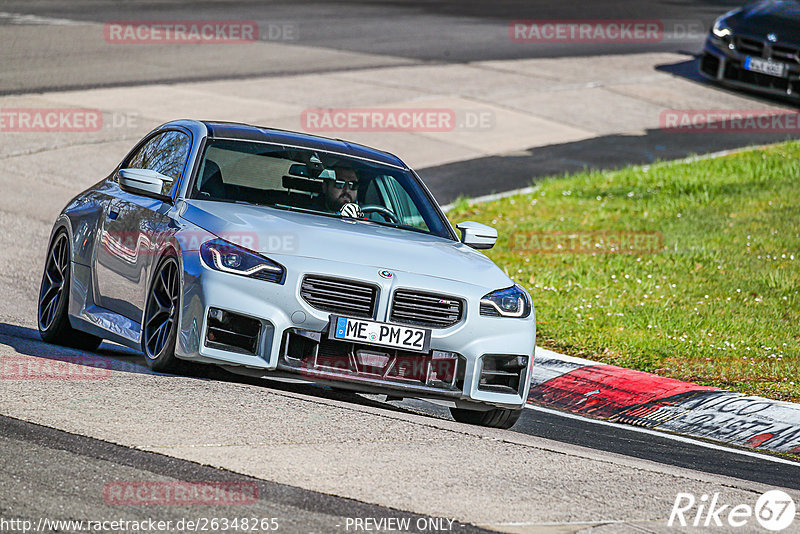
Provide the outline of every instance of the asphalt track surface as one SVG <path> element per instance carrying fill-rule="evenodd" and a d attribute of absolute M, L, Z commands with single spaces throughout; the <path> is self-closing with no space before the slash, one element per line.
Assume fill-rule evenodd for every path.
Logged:
<path fill-rule="evenodd" d="M 551 2 L 545 0 L 465 1 L 390 1 L 370 0 L 343 2 L 244 1 L 240 2 L 208 1 L 116 2 L 97 0 L 35 0 L 0 2 L 0 40 L 8 45 L 0 48 L 0 94 L 28 94 L 45 91 L 207 80 L 228 80 L 389 67 L 532 58 L 551 58 L 664 51 L 685 53 L 686 62 L 659 68 L 673 76 L 687 79 L 699 85 L 709 85 L 697 73 L 697 55 L 713 19 L 738 3 L 722 1 L 684 2 L 622 0 Z M 781 141 L 798 135 L 782 133 L 756 133 L 674 134 L 655 128 L 640 133 L 610 134 L 579 141 L 531 147 L 521 151 L 417 169 L 440 203 L 447 204 L 462 196 L 473 197 L 527 187 L 542 177 L 585 170 L 606 169 Z M 655 43 L 514 43 L 508 38 L 508 25 L 516 19 L 558 20 L 576 18 L 606 20 L 653 20 L 701 28 L 702 32 Z M 254 20 L 262 29 L 264 45 L 174 45 L 142 44 L 123 46 L 103 41 L 102 24 L 123 20 L 165 21 L 166 20 Z M 292 39 L 270 39 L 269 27 L 294 27 Z M 788 103 L 753 94 L 753 106 Z"/>
<path fill-rule="evenodd" d="M 154 474 L 177 480 L 252 480 L 247 477 L 185 461 L 136 450 L 0 416 L 0 432 L 4 461 L 0 474 L 5 480 L 0 486 L 0 511 L 7 515 L 37 518 L 77 502 L 73 517 L 105 517 L 121 508 L 109 506 L 96 498 L 98 481 L 146 479 Z M 800 464 L 752 452 L 617 424 L 611 424 L 531 406 L 509 432 L 527 435 L 706 473 L 731 477 L 777 487 L 800 489 Z M 342 517 L 397 517 L 397 511 L 259 480 L 260 499 L 254 514 L 267 517 L 295 518 L 295 526 L 312 532 L 342 525 Z M 430 418 L 431 424 L 450 419 L 448 409 L 424 401 L 412 400 L 386 402 L 383 396 L 340 392 L 321 386 L 242 377 L 212 366 L 203 366 L 194 371 L 197 379 L 243 384 L 276 391 L 350 403 L 354 406 L 367 406 L 393 413 L 419 414 Z M 25 354 L 53 358 L 58 349 L 39 341 L 36 330 L 3 324 L 0 328 L 0 343 Z M 116 345 L 104 344 L 98 354 L 114 362 L 144 366 L 144 358 Z M 74 495 L 53 499 L 42 487 L 64 487 L 70 486 Z M 189 517 L 198 510 L 171 507 L 164 519 Z M 80 456 L 80 462 L 64 461 L 65 456 Z M 203 513 L 208 516 L 217 511 L 204 509 Z M 32 503 L 23 496 L 28 492 Z M 229 508 L 218 512 L 230 514 Z M 126 510 L 136 512 L 136 506 Z"/>
<path fill-rule="evenodd" d="M 709 25 L 719 15 L 739 4 L 725 1 L 679 2 L 621 0 L 552 2 L 545 0 L 463 1 L 409 1 L 369 0 L 342 2 L 245 1 L 232 3 L 215 0 L 147 2 L 135 1 L 122 3 L 98 0 L 35 0 L 0 2 L 0 39 L 9 45 L 0 50 L 0 95 L 63 89 L 78 89 L 173 82 L 277 76 L 404 65 L 465 63 L 474 61 L 618 54 L 664 51 L 698 54 Z M 477 196 L 525 187 L 539 177 L 583 170 L 616 168 L 631 163 L 642 163 L 783 140 L 797 135 L 749 133 L 695 134 L 674 135 L 654 128 L 643 135 L 609 135 L 578 142 L 532 147 L 520 154 L 495 156 L 421 169 L 421 174 L 440 202 L 448 204 L 460 196 Z M 169 21 L 170 20 L 251 20 L 259 23 L 264 41 L 284 46 L 278 55 L 274 50 L 254 47 L 244 56 L 238 55 L 240 47 L 228 45 L 114 45 L 103 41 L 100 25 L 119 20 Z M 508 37 L 508 25 L 516 19 L 560 20 L 577 18 L 587 20 L 655 20 L 703 30 L 655 43 L 514 43 Z M 706 84 L 697 73 L 697 61 L 688 54 L 686 63 L 668 67 L 670 74 Z M 286 25 L 294 28 L 291 38 L 270 38 L 268 29 Z M 70 27 L 70 23 L 98 24 L 93 30 Z M 359 54 L 358 58 L 331 56 L 336 51 Z M 754 95 L 757 101 L 775 103 L 779 101 Z"/>
<path fill-rule="evenodd" d="M 557 2 L 542 0 L 389 1 L 385 0 L 295 2 L 290 0 L 225 2 L 217 0 L 133 1 L 74 0 L 66 3 L 55 0 L 14 0 L 0 2 L 0 12 L 27 14 L 46 18 L 99 23 L 122 20 L 250 20 L 258 22 L 264 40 L 283 41 L 284 37 L 270 39 L 268 27 L 287 24 L 298 30 L 285 43 L 312 48 L 361 53 L 369 56 L 363 67 L 403 63 L 446 63 L 501 59 L 635 53 L 633 52 L 699 50 L 708 27 L 716 17 L 739 4 L 731 1 L 698 1 L 576 0 Z M 0 80 L 0 92 L 24 92 L 63 88 L 83 88 L 118 85 L 322 72 L 350 67 L 323 57 L 288 62 L 254 51 L 248 61 L 224 61 L 227 45 L 204 45 L 203 51 L 191 46 L 122 46 L 109 44 L 85 31 L 70 37 L 70 42 L 52 38 L 54 31 L 45 31 L 33 38 L 8 26 L 35 24 L 0 15 L 0 36 L 11 45 L 0 50 L 0 64 L 6 65 Z M 639 19 L 686 23 L 702 29 L 702 33 L 651 43 L 615 43 L 586 45 L 579 43 L 538 43 L 533 46 L 510 41 L 508 30 L 511 21 L 530 19 L 582 19 L 623 20 Z M 103 69 L 87 68 L 87 58 L 90 64 L 102 61 Z"/>
<path fill-rule="evenodd" d="M 412 526 L 428 524 L 424 516 L 377 506 L 270 482 L 186 461 L 124 447 L 7 417 L 0 416 L 0 445 L 5 459 L 0 474 L 0 517 L 31 521 L 35 526 L 41 518 L 60 519 L 104 518 L 143 521 L 153 517 L 160 521 L 200 521 L 204 518 L 227 518 L 246 517 L 260 520 L 276 518 L 280 531 L 298 532 L 347 532 L 347 518 L 392 518 L 409 520 Z M 243 488 L 258 488 L 248 494 L 258 496 L 256 503 L 239 506 L 196 504 L 162 506 L 155 515 L 150 507 L 118 505 L 108 499 L 98 499 L 107 481 L 151 480 L 156 477 L 161 481 L 198 481 L 235 484 Z M 491 531 L 456 522 L 452 527 L 459 532 L 476 533 Z"/>
<path fill-rule="evenodd" d="M 798 134 L 772 133 L 729 133 L 707 134 L 693 133 L 677 135 L 658 129 L 650 129 L 643 135 L 612 134 L 579 141 L 531 148 L 513 155 L 496 155 L 420 169 L 419 173 L 441 204 L 454 202 L 460 196 L 473 197 L 526 188 L 542 178 L 593 170 L 610 170 L 634 164 L 648 164 L 660 161 L 680 159 L 692 155 L 722 152 L 747 146 L 769 144 L 796 138 Z"/>
<path fill-rule="evenodd" d="M 697 19 L 707 26 L 713 18 L 735 4 L 728 2 L 436 2 L 351 2 L 345 5 L 319 1 L 307 5 L 294 2 L 241 2 L 233 6 L 226 2 L 60 2 L 54 1 L 0 2 L 0 11 L 93 22 L 127 19 L 253 19 L 264 25 L 278 21 L 299 25 L 299 45 L 370 54 L 360 67 L 426 62 L 450 62 L 670 50 L 697 47 L 697 43 L 663 43 L 645 47 L 620 44 L 577 48 L 564 45 L 522 48 L 501 38 L 510 20 L 536 18 L 634 18 Z M 290 518 L 289 531 L 334 532 L 346 517 L 422 517 L 391 509 L 248 477 L 179 459 L 141 451 L 0 416 L 0 516 L 35 517 L 67 511 L 77 517 L 102 517 L 120 512 L 85 492 L 106 480 L 151 478 L 255 481 L 262 497 L 252 512 L 257 515 Z M 110 69 L 81 70 L 87 48 L 98 54 L 108 51 L 77 40 L 74 48 L 45 41 L 28 42 L 10 20 L 0 17 L 0 35 L 15 36 L 14 45 L 0 50 L 0 63 L 25 66 L 6 70 L 0 77 L 0 92 L 28 92 L 48 89 L 148 84 L 167 80 L 222 79 L 353 68 L 352 64 L 333 65 L 315 57 L 301 64 L 271 66 L 269 61 L 230 65 L 213 62 L 201 63 L 196 50 L 177 51 L 169 69 L 159 69 L 153 50 L 125 48 Z M 800 489 L 800 465 L 671 437 L 530 408 L 509 433 L 523 434 L 658 463 L 780 487 Z M 488 174 L 510 177 L 499 186 L 505 189 L 529 185 L 531 168 L 544 175 L 590 167 L 604 168 L 686 155 L 689 146 L 711 151 L 778 139 L 774 137 L 726 136 L 683 138 L 680 144 L 656 131 L 638 139 L 611 135 L 579 143 L 532 149 L 528 154 L 482 159 L 425 169 L 423 174 L 444 202 L 462 194 L 490 192 L 468 183 Z M 381 398 L 338 394 L 324 387 L 245 379 L 209 367 L 202 377 L 348 402 L 394 412 L 424 414 L 434 425 L 450 418 L 445 409 L 419 401 L 384 402 Z M 39 342 L 36 331 L 18 324 L 0 324 L 0 345 L 46 359 L 55 348 Z M 162 512 L 165 519 L 191 516 L 197 509 L 174 507 Z M 104 344 L 100 354 L 108 358 L 123 358 L 119 348 Z M 446 189 L 455 174 L 463 179 L 459 190 Z M 126 509 L 125 514 L 133 518 L 142 515 L 141 509 Z M 627 149 L 621 153 L 608 150 L 623 143 Z M 124 357 L 141 365 L 144 358 L 128 355 Z M 462 526 L 459 531 L 481 531 L 473 526 Z M 229 510 L 220 510 L 219 515 L 231 515 Z"/>

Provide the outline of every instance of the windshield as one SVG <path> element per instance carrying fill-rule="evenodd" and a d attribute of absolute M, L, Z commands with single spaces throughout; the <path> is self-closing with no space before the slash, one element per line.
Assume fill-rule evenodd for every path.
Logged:
<path fill-rule="evenodd" d="M 195 199 L 247 203 L 337 217 L 347 216 L 385 225 L 452 238 L 448 227 L 415 178 L 409 171 L 324 151 L 237 140 L 212 140 L 207 146 L 190 197 Z"/>

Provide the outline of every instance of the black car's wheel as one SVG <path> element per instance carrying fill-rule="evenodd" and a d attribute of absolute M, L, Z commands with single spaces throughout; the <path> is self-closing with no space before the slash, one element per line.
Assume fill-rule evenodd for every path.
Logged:
<path fill-rule="evenodd" d="M 485 411 L 481 411 L 458 408 L 450 408 L 451 414 L 456 421 L 458 422 L 481 426 L 504 429 L 511 428 L 517 421 L 522 413 L 523 409 L 510 409 L 496 408 Z"/>
<path fill-rule="evenodd" d="M 183 368 L 182 362 L 174 355 L 178 328 L 180 297 L 180 279 L 178 261 L 173 255 L 166 257 L 160 262 L 150 285 L 145 311 L 145 318 L 143 326 L 142 347 L 148 365 L 152 370 L 170 372 L 180 372 Z"/>
<path fill-rule="evenodd" d="M 63 230 L 58 232 L 51 243 L 45 265 L 38 302 L 38 327 L 42 341 L 92 351 L 98 348 L 103 339 L 96 336 L 76 330 L 70 325 L 68 315 L 68 305 L 70 286 L 71 265 L 70 242 L 67 233 Z"/>

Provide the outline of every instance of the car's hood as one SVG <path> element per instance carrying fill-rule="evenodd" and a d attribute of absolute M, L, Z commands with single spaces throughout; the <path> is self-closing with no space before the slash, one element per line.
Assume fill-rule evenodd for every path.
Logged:
<path fill-rule="evenodd" d="M 740 33 L 765 39 L 768 34 L 775 34 L 775 41 L 781 43 L 790 43 L 800 45 L 800 5 L 797 1 L 786 0 L 782 1 L 771 1 L 759 2 L 746 7 L 726 19 L 735 34 Z"/>
<path fill-rule="evenodd" d="M 427 234 L 393 228 L 367 222 L 261 207 L 200 200 L 189 200 L 183 218 L 214 235 L 239 244 L 275 259 L 285 256 L 301 256 L 347 263 L 353 263 L 459 281 L 493 289 L 508 287 L 513 284 L 509 277 L 484 255 L 460 243 Z"/>

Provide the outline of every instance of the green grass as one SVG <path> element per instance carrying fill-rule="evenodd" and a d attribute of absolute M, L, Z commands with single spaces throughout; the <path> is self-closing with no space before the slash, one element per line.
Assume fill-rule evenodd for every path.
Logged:
<path fill-rule="evenodd" d="M 461 198 L 449 215 L 452 221 L 475 220 L 496 227 L 501 235 L 496 246 L 488 253 L 507 273 L 531 291 L 537 312 L 538 345 L 604 362 L 703 384 L 781 399 L 800 401 L 800 142 L 791 142 L 757 150 L 690 163 L 665 163 L 610 172 L 592 172 L 546 179 L 535 192 L 477 205 Z M 543 253 L 529 234 L 563 237 L 571 232 L 581 232 L 597 241 L 598 232 L 658 232 L 664 239 L 653 252 L 621 253 L 602 249 L 605 253 Z"/>

